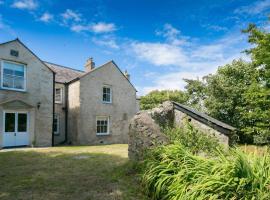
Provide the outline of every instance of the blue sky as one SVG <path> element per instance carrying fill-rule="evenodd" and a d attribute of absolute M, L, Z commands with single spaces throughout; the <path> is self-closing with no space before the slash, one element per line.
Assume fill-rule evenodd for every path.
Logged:
<path fill-rule="evenodd" d="M 143 95 L 154 89 L 183 89 L 185 84 L 182 78 L 199 78 L 210 73 L 214 73 L 218 67 L 238 58 L 249 59 L 242 51 L 249 47 L 246 36 L 241 33 L 241 29 L 246 28 L 248 23 L 252 22 L 269 31 L 267 18 L 270 7 L 270 0 L 251 1 L 247 0 L 196 0 L 192 1 L 176 0 L 163 1 L 159 0 L 67 0 L 63 1 L 57 0 L 0 0 L 0 43 L 18 37 L 43 60 L 83 70 L 85 61 L 89 57 L 93 57 L 97 66 L 113 59 L 123 71 L 127 69 L 131 75 L 131 79 L 138 91 L 138 95 Z"/>

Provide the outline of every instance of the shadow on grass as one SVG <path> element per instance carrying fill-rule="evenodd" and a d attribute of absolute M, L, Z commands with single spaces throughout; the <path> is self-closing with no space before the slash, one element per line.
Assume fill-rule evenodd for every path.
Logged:
<path fill-rule="evenodd" d="M 30 151 L 26 152 L 22 151 L 15 151 L 13 152 L 5 152 L 0 154 L 0 199 L 16 200 L 23 199 L 28 200 L 32 199 L 47 200 L 61 199 L 62 200 L 71 199 L 108 200 L 137 199 L 141 200 L 146 199 L 141 192 L 139 181 L 135 173 L 131 173 L 129 160 L 120 156 L 95 153 L 75 153 L 77 154 L 59 152 L 47 153 Z"/>

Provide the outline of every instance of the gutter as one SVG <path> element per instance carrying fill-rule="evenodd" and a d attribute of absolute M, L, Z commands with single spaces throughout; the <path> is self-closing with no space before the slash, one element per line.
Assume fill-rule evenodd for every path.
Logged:
<path fill-rule="evenodd" d="M 53 116 L 52 120 L 53 118 L 52 129 L 52 148 L 54 145 L 54 122 L 55 108 L 55 73 L 53 73 Z"/>
<path fill-rule="evenodd" d="M 68 129 L 68 85 L 70 84 L 65 84 L 65 138 L 63 142 L 64 143 L 68 142 L 67 141 Z"/>
<path fill-rule="evenodd" d="M 67 143 L 68 139 L 68 87 L 69 83 L 64 83 L 65 89 L 65 107 L 62 108 L 63 111 L 64 109 L 65 115 L 65 135 L 64 140 L 59 144 L 63 144 Z"/>

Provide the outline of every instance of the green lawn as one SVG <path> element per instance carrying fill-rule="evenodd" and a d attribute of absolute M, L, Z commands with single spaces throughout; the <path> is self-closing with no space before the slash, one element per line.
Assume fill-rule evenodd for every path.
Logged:
<path fill-rule="evenodd" d="M 147 199 L 142 195 L 137 176 L 131 169 L 128 161 L 127 152 L 127 145 L 105 145 L 103 146 L 93 146 L 59 147 L 21 150 L 17 151 L 0 151 L 0 199 L 15 200 L 28 200 L 32 199 L 45 200 L 63 200 L 70 199 L 75 200 L 79 199 L 86 200 L 112 200 L 133 199 L 140 200 Z"/>

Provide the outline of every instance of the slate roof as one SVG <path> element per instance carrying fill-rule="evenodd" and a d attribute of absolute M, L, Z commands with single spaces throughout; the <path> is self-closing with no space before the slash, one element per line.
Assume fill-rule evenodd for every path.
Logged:
<path fill-rule="evenodd" d="M 229 125 L 211 117 L 205 114 L 191 108 L 185 105 L 174 102 L 173 103 L 175 108 L 183 112 L 192 117 L 194 117 L 198 120 L 207 125 L 209 125 L 213 124 L 217 126 L 227 130 L 232 131 L 236 130 L 237 129 Z"/>
<path fill-rule="evenodd" d="M 61 83 L 67 83 L 85 74 L 85 72 L 83 71 L 78 70 L 67 67 L 52 63 L 44 61 L 45 64 L 56 73 L 55 80 L 56 82 Z"/>

